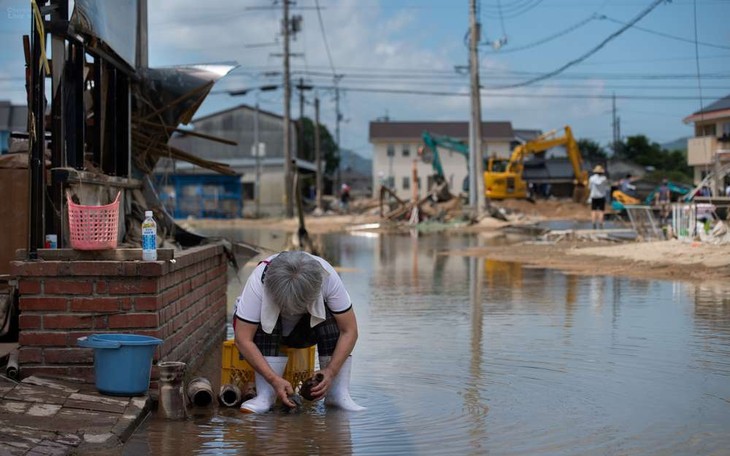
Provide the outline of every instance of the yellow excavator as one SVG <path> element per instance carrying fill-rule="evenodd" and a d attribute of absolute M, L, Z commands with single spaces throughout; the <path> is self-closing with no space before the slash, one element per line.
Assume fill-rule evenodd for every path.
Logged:
<path fill-rule="evenodd" d="M 569 160 L 572 166 L 575 178 L 574 199 L 577 201 L 585 199 L 585 191 L 588 181 L 588 172 L 584 170 L 581 154 L 576 141 L 569 126 L 565 126 L 561 136 L 558 129 L 543 134 L 534 139 L 516 147 L 508 160 L 494 158 L 490 158 L 484 173 L 485 193 L 488 198 L 498 200 L 514 198 L 523 199 L 528 197 L 527 183 L 522 178 L 525 158 L 532 154 L 541 153 L 558 146 L 564 146 Z"/>

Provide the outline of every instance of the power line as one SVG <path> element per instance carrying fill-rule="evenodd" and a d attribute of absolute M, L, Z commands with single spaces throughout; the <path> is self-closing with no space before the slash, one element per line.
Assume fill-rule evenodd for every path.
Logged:
<path fill-rule="evenodd" d="M 427 96 L 464 97 L 470 97 L 469 92 L 427 91 L 422 91 L 407 89 L 373 88 L 357 87 L 339 87 L 341 91 L 350 92 L 374 93 Z M 487 90 L 482 90 L 482 96 L 509 98 L 554 98 L 577 99 L 612 99 L 614 95 L 588 94 L 546 94 L 524 93 L 508 93 L 490 92 Z M 690 100 L 698 100 L 697 96 L 684 96 L 672 95 L 664 96 L 658 95 L 654 96 L 648 95 L 616 95 L 616 99 L 635 100 L 669 101 Z M 314 86 L 317 88 L 325 90 L 333 90 L 335 86 Z"/>
<path fill-rule="evenodd" d="M 511 47 L 505 50 L 501 48 L 494 50 L 494 53 L 500 53 L 500 54 L 517 52 L 535 47 L 549 42 L 574 31 L 594 20 L 598 19 L 600 17 L 594 13 L 594 14 L 583 20 L 563 30 L 536 41 L 532 43 L 516 47 Z"/>
<path fill-rule="evenodd" d="M 492 19 L 503 18 L 509 19 L 517 17 L 535 8 L 543 2 L 543 0 L 519 0 L 510 4 L 504 5 L 500 4 L 497 9 L 498 15 L 491 15 L 484 12 L 484 16 Z M 491 7 L 487 5 L 486 9 L 493 9 L 496 7 Z"/>
<path fill-rule="evenodd" d="M 702 42 L 698 41 L 696 32 L 695 35 L 695 39 L 694 40 L 681 37 L 657 31 L 652 30 L 642 27 L 634 25 L 632 28 L 648 33 L 679 41 L 700 45 L 708 47 L 712 47 L 722 49 L 730 50 L 730 46 L 712 43 Z M 627 25 L 625 23 L 613 18 L 608 17 L 604 15 L 600 18 L 619 24 Z"/>
<path fill-rule="evenodd" d="M 701 121 L 703 116 L 702 111 L 704 110 L 703 101 L 702 79 L 700 70 L 699 55 L 698 29 L 697 24 L 697 7 L 696 0 L 694 0 L 693 4 L 693 8 L 694 36 L 695 37 L 694 44 L 695 44 L 696 68 L 697 83 L 699 96 L 700 113 Z"/>
<path fill-rule="evenodd" d="M 512 88 L 523 87 L 545 79 L 550 78 L 583 61 L 600 50 L 608 43 L 620 35 L 655 9 L 658 5 L 667 0 L 654 0 L 648 7 L 628 23 L 615 32 L 610 35 L 592 49 L 580 57 L 571 61 L 551 72 L 521 83 L 506 86 L 503 88 Z"/>
<path fill-rule="evenodd" d="M 321 9 L 319 4 L 319 0 L 315 0 L 316 9 L 321 33 L 325 46 L 326 54 L 328 58 L 329 64 L 333 74 L 333 76 L 336 76 L 336 72 L 327 38 L 321 14 Z"/>
<path fill-rule="evenodd" d="M 344 70 L 343 75 L 349 77 L 397 77 L 405 77 L 417 79 L 430 78 L 436 79 L 440 78 L 464 80 L 466 76 L 455 73 L 451 70 L 434 70 L 424 67 L 375 69 L 367 67 L 341 67 L 340 70 Z M 559 75 L 567 79 L 649 79 L 653 80 L 664 79 L 669 80 L 695 78 L 696 73 L 646 73 L 616 72 L 572 72 Z M 240 71 L 229 76 L 226 79 L 238 76 L 249 75 L 280 77 L 280 72 L 277 66 L 271 65 L 267 66 L 254 66 L 248 67 L 248 71 Z M 499 74 L 490 75 L 490 78 L 502 78 L 536 76 L 545 74 L 540 72 L 515 70 L 513 71 L 505 71 Z M 318 74 L 330 77 L 331 73 L 327 71 L 316 71 L 324 67 L 313 65 L 309 67 L 309 74 L 314 75 Z M 702 77 L 721 78 L 730 78 L 730 72 L 717 72 L 704 75 Z M 296 74 L 304 74 L 306 68 L 293 66 L 291 71 Z M 721 58 L 724 56 L 716 56 L 712 58 Z M 661 58 L 653 61 L 663 61 Z M 694 55 L 690 58 L 694 62 Z"/>

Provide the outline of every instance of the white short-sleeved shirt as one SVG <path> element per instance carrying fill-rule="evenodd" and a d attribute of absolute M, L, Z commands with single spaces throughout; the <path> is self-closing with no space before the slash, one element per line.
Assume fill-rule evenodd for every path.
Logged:
<path fill-rule="evenodd" d="M 242 292 L 236 303 L 235 317 L 246 322 L 256 324 L 261 323 L 262 317 L 262 309 L 265 293 L 262 276 L 266 267 L 278 254 L 269 257 L 257 265 L 250 275 Z M 310 256 L 318 261 L 326 272 L 322 282 L 321 294 L 327 308 L 334 314 L 342 313 L 350 309 L 352 305 L 350 297 L 340 277 L 331 265 L 325 259 L 310 254 Z M 303 314 L 289 317 L 281 316 L 282 322 L 282 334 L 287 336 L 301 318 Z"/>
<path fill-rule="evenodd" d="M 589 179 L 589 185 L 590 191 L 589 198 L 594 199 L 601 198 L 605 198 L 608 190 L 608 182 L 606 177 L 602 174 L 593 174 Z"/>

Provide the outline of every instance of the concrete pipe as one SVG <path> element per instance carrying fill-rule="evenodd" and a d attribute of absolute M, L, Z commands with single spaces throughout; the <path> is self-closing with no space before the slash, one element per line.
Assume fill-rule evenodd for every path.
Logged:
<path fill-rule="evenodd" d="M 18 380 L 19 376 L 18 355 L 18 350 L 14 350 L 9 353 L 6 369 L 6 376 L 11 379 Z"/>
<path fill-rule="evenodd" d="M 210 405 L 213 401 L 214 395 L 212 386 L 209 380 L 203 377 L 196 377 L 188 383 L 187 392 L 188 398 L 193 405 L 199 407 L 205 407 Z"/>
<path fill-rule="evenodd" d="M 235 407 L 239 405 L 242 401 L 242 395 L 241 391 L 239 387 L 233 384 L 225 384 L 221 386 L 220 391 L 218 397 L 220 403 L 225 406 L 230 407 Z"/>

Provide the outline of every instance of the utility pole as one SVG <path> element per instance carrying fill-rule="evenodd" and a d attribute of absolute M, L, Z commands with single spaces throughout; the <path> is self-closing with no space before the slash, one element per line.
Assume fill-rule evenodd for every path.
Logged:
<path fill-rule="evenodd" d="M 297 150 L 298 152 L 298 156 L 304 157 L 304 122 L 303 118 L 304 114 L 304 102 L 305 104 L 304 95 L 304 83 L 303 78 L 300 78 L 297 87 L 299 91 L 299 108 L 298 131 L 298 146 Z"/>
<path fill-rule="evenodd" d="M 485 199 L 483 187 L 483 178 L 479 179 L 483 174 L 483 170 L 481 146 L 481 111 L 480 92 L 479 69 L 478 46 L 480 31 L 480 25 L 477 18 L 477 0 L 470 0 L 470 38 L 469 42 L 470 54 L 470 75 L 471 115 L 469 127 L 470 170 L 469 177 L 469 204 L 475 209 L 477 217 L 482 216 L 485 203 Z"/>
<path fill-rule="evenodd" d="M 283 0 L 283 18 L 282 22 L 283 36 L 283 47 L 284 73 L 283 77 L 284 93 L 283 145 L 284 151 L 285 181 L 285 193 L 284 197 L 285 215 L 288 218 L 292 218 L 294 214 L 293 209 L 293 185 L 294 171 L 292 163 L 293 156 L 292 156 L 290 136 L 291 99 L 290 68 L 290 40 L 289 0 Z"/>
<path fill-rule="evenodd" d="M 255 180 L 255 215 L 257 219 L 260 215 L 260 196 L 261 192 L 260 185 L 261 168 L 260 170 L 261 151 L 259 137 L 259 104 L 257 99 L 255 106 L 254 119 L 254 139 L 253 144 L 255 156 L 256 171 Z"/>
<path fill-rule="evenodd" d="M 323 184 L 322 173 L 321 146 L 320 142 L 319 103 L 318 95 L 314 100 L 315 114 L 315 131 L 314 133 L 315 149 L 316 179 L 316 207 L 319 212 L 323 212 L 322 197 Z"/>
<path fill-rule="evenodd" d="M 305 102 L 304 91 L 313 89 L 313 85 L 305 85 L 303 78 L 300 78 L 298 84 L 295 89 L 299 90 L 299 118 L 297 123 L 298 127 L 298 151 L 297 156 L 306 159 L 311 160 L 312 157 L 305 155 L 304 130 L 304 110 Z"/>
<path fill-rule="evenodd" d="M 340 136 L 340 123 L 342 119 L 342 115 L 340 111 L 340 105 L 339 78 L 338 76 L 335 76 L 335 99 L 336 121 L 335 133 L 336 137 L 335 139 L 337 148 L 336 150 L 337 170 L 334 191 L 336 191 L 340 188 L 341 176 L 341 169 Z"/>
<path fill-rule="evenodd" d="M 616 105 L 615 92 L 612 97 L 612 130 L 613 128 L 612 137 L 612 145 L 613 155 L 616 156 L 618 148 L 618 143 L 619 139 L 618 134 L 618 126 L 616 114 Z"/>

